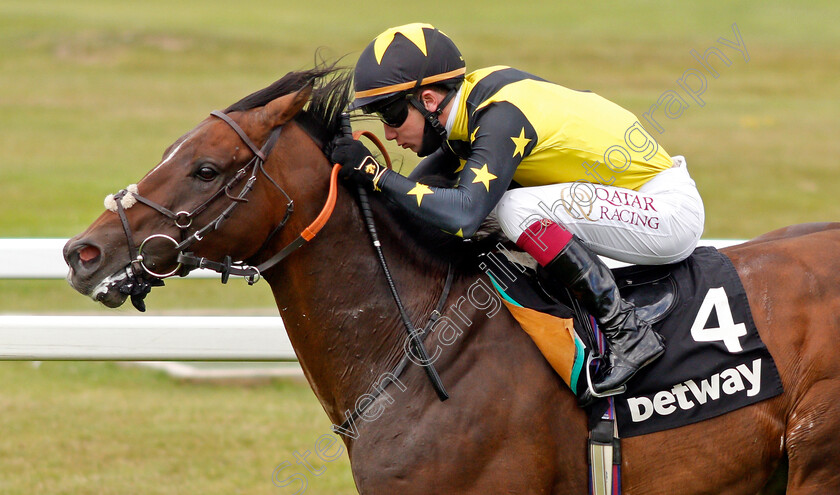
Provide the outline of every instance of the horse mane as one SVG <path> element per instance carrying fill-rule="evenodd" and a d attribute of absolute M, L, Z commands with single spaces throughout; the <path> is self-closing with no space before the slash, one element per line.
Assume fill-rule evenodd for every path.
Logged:
<path fill-rule="evenodd" d="M 226 108 L 223 112 L 245 111 L 265 105 L 275 99 L 299 90 L 309 85 L 313 85 L 313 91 L 309 101 L 303 113 L 307 114 L 320 124 L 327 135 L 332 136 L 336 135 L 340 129 L 341 117 L 351 100 L 352 74 L 347 68 L 338 65 L 338 61 L 328 62 L 320 59 L 312 69 L 290 72 L 270 85 L 247 96 Z"/>
<path fill-rule="evenodd" d="M 315 138 L 322 141 L 322 147 L 340 132 L 341 116 L 352 99 L 352 72 L 334 62 L 319 60 L 312 69 L 290 72 L 270 85 L 247 96 L 226 108 L 224 112 L 245 111 L 262 106 L 277 98 L 299 90 L 308 85 L 313 85 L 313 93 L 306 107 L 296 119 Z M 493 249 L 500 242 L 507 242 L 493 221 L 487 221 L 472 239 L 466 240 L 443 232 L 412 217 L 376 194 L 371 194 L 372 204 L 379 204 L 383 208 L 377 208 L 377 220 L 390 230 L 399 233 L 420 257 L 431 263 L 454 263 L 464 269 L 479 270 L 474 260 L 481 254 Z M 444 177 L 424 177 L 424 183 L 446 187 L 451 187 Z"/>

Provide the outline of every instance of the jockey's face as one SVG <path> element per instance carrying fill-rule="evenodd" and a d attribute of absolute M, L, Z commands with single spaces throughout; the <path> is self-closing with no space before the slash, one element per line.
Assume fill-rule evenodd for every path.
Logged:
<path fill-rule="evenodd" d="M 423 137 L 425 125 L 425 120 L 422 114 L 412 105 L 408 105 L 409 110 L 408 115 L 404 123 L 398 127 L 392 127 L 383 123 L 384 133 L 387 140 L 395 140 L 398 145 L 404 148 L 410 149 L 413 153 L 418 153 L 422 146 Z M 435 111 L 445 96 L 439 91 L 431 89 L 425 89 L 420 94 L 420 99 L 423 103 L 424 107 L 429 111 Z M 439 117 L 440 124 L 445 125 L 452 105 L 451 101 Z"/>
<path fill-rule="evenodd" d="M 418 110 L 412 106 L 409 106 L 408 116 L 401 126 L 397 127 L 392 127 L 383 123 L 384 133 L 387 140 L 395 140 L 398 145 L 404 148 L 409 149 L 416 154 L 420 149 L 422 142 L 425 120 Z"/>

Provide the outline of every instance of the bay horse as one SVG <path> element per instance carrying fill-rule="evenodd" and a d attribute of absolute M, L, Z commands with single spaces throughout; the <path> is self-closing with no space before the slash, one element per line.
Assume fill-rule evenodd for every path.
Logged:
<path fill-rule="evenodd" d="M 451 399 L 440 402 L 420 366 L 409 366 L 376 402 L 376 411 L 355 422 L 356 436 L 343 436 L 358 491 L 365 494 L 492 493 L 582 494 L 587 491 L 586 418 L 570 391 L 507 311 L 463 302 L 467 296 L 483 300 L 474 287 L 483 274 L 471 260 L 478 243 L 427 235 L 372 194 L 372 208 L 395 284 L 413 323 L 421 327 L 438 303 L 450 264 L 457 267 L 443 314 L 458 312 L 471 323 L 462 333 L 452 333 L 445 345 L 436 345 L 433 334 L 425 338 Z M 157 276 L 178 273 L 178 245 L 189 245 L 193 254 L 231 267 L 230 258 L 258 266 L 291 243 L 317 218 L 330 191 L 331 169 L 322 147 L 339 131 L 339 115 L 349 100 L 349 75 L 335 67 L 320 66 L 291 74 L 229 106 L 224 113 L 244 134 L 216 115 L 206 118 L 167 149 L 160 163 L 136 185 L 134 199 L 124 192 L 111 199 L 110 207 L 86 231 L 68 241 L 63 252 L 70 268 L 68 280 L 75 289 L 111 307 L 120 306 L 130 294 L 142 296 Z M 782 395 L 704 422 L 622 441 L 623 487 L 627 494 L 756 494 L 787 459 L 789 494 L 840 493 L 840 268 L 840 224 L 808 224 L 779 230 L 725 250 L 743 281 L 760 335 L 775 359 L 785 390 Z M 372 246 L 352 188 L 337 187 L 334 212 L 316 237 L 259 275 L 268 282 L 306 377 L 331 422 L 337 425 L 405 355 L 405 332 Z M 277 139 L 264 161 L 249 168 L 259 145 Z"/>

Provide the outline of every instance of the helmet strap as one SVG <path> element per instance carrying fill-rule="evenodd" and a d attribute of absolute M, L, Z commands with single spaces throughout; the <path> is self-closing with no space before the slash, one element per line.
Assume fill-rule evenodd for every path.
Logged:
<path fill-rule="evenodd" d="M 423 157 L 427 156 L 440 148 L 447 137 L 447 132 L 445 126 L 440 122 L 439 117 L 442 112 L 457 93 L 457 89 L 452 89 L 446 95 L 434 111 L 427 110 L 425 106 L 418 96 L 414 95 L 409 98 L 410 103 L 423 115 L 425 122 L 423 138 L 418 156 Z"/>

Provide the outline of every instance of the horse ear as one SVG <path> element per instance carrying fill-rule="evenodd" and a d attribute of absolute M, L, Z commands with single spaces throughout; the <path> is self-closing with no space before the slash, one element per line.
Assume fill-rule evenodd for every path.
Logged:
<path fill-rule="evenodd" d="M 283 124 L 292 119 L 303 107 L 310 98 L 312 91 L 312 85 L 311 83 L 296 92 L 277 98 L 265 105 L 262 114 L 267 124 L 271 127 L 275 127 Z"/>

